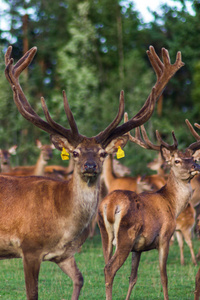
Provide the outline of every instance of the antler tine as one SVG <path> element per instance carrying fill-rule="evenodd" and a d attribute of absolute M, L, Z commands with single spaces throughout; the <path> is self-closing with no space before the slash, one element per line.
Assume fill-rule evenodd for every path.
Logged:
<path fill-rule="evenodd" d="M 188 145 L 187 149 L 191 149 L 191 150 L 195 151 L 200 148 L 200 137 L 199 135 L 195 130 L 192 125 L 187 118 L 185 121 L 190 131 L 194 137 L 197 141 L 193 143 L 189 146 Z M 200 125 L 197 123 L 195 123 L 195 126 L 200 129 Z"/>
<path fill-rule="evenodd" d="M 199 130 L 200 128 L 200 124 L 196 123 L 194 124 Z"/>
<path fill-rule="evenodd" d="M 74 117 L 70 108 L 69 105 L 65 91 L 63 89 L 63 96 L 64 106 L 65 112 L 67 116 L 67 118 L 69 122 L 70 127 L 73 133 L 74 138 L 76 137 L 80 137 L 80 135 L 78 131 L 78 128 L 75 121 Z"/>
<path fill-rule="evenodd" d="M 144 125 L 141 125 L 141 127 L 136 127 L 135 130 L 135 136 L 132 136 L 129 130 L 129 133 L 128 131 L 129 140 L 132 142 L 137 144 L 143 148 L 148 149 L 155 150 L 159 151 L 160 150 L 160 146 L 158 145 L 154 145 L 149 139 L 146 132 Z M 126 112 L 124 115 L 124 122 L 127 122 L 128 120 L 128 115 Z M 141 137 L 140 131 L 141 129 L 142 135 Z M 142 138 L 143 136 L 143 140 Z"/>
<path fill-rule="evenodd" d="M 26 110 L 23 105 L 19 98 L 19 96 L 17 88 L 13 85 L 12 87 L 13 91 L 13 95 L 14 101 L 19 111 L 25 119 L 26 119 L 31 122 L 38 127 L 44 130 L 50 134 L 55 133 L 55 130 L 53 133 L 51 126 L 46 122 L 38 116 L 38 118 L 35 117 L 35 115 Z M 59 134 L 58 131 L 57 134 Z"/>
<path fill-rule="evenodd" d="M 160 145 L 156 145 L 152 143 L 149 139 L 145 129 L 144 125 L 142 125 L 141 128 L 142 135 L 145 142 L 149 147 L 149 149 L 156 150 L 156 151 L 160 151 Z"/>
<path fill-rule="evenodd" d="M 145 104 L 137 115 L 131 119 L 127 122 L 115 128 L 113 131 L 104 142 L 102 145 L 105 147 L 109 144 L 111 140 L 126 133 L 134 128 L 141 126 L 145 121 L 145 119 L 148 120 L 152 114 L 154 109 L 155 101 L 155 90 L 153 87 L 152 91 L 151 95 L 150 95 Z M 140 113 L 143 109 L 143 113 L 144 114 Z"/>
<path fill-rule="evenodd" d="M 14 76 L 10 77 L 11 74 L 7 68 L 5 70 L 6 76 L 9 82 L 11 81 L 9 80 L 13 80 L 12 84 L 13 82 L 13 85 L 15 81 L 18 80 L 19 75 L 20 75 L 25 68 L 30 64 L 34 57 L 37 51 L 37 47 L 33 47 L 24 54 L 22 58 L 19 59 L 17 63 L 13 67 L 12 72 Z M 11 60 L 12 65 L 13 63 L 13 58 L 11 58 L 12 48 L 12 46 L 9 46 L 6 52 L 5 57 L 5 65 L 7 66 Z M 7 76 L 8 74 L 8 78 Z"/>
<path fill-rule="evenodd" d="M 178 142 L 175 136 L 174 130 L 173 132 L 172 130 L 172 135 L 174 143 L 171 145 L 170 145 L 162 140 L 162 139 L 157 129 L 156 131 L 156 136 L 158 141 L 160 142 L 161 146 L 162 146 L 169 150 L 169 151 L 173 151 L 177 150 L 178 144 Z"/>
<path fill-rule="evenodd" d="M 14 61 L 11 57 L 12 47 L 10 46 L 6 52 L 5 57 L 6 68 L 5 69 L 5 75 L 7 79 L 11 85 L 12 88 L 13 84 L 19 91 L 20 96 L 20 100 L 23 104 L 23 105 L 28 112 L 34 114 L 32 115 L 36 115 L 35 111 L 32 108 L 28 102 L 22 90 L 18 80 L 21 73 L 31 62 L 33 59 L 36 53 L 37 49 L 36 47 L 31 48 L 15 65 L 13 65 Z M 22 65 L 19 64 L 21 63 Z"/>
<path fill-rule="evenodd" d="M 155 51 L 153 46 L 150 46 L 147 54 L 157 77 L 157 80 L 149 96 L 143 106 L 138 113 L 127 122 L 115 128 L 106 135 L 106 139 L 104 139 L 102 143 L 104 147 L 113 139 L 118 136 L 126 133 L 132 129 L 142 125 L 143 124 L 148 121 L 152 114 L 155 106 L 156 101 L 159 97 L 168 82 L 171 78 L 184 64 L 181 60 L 181 54 L 180 50 L 177 54 L 175 63 L 172 65 L 170 62 L 170 58 L 167 50 L 163 48 L 162 53 L 163 62 L 162 63 Z M 101 135 L 104 136 L 104 131 Z"/>
<path fill-rule="evenodd" d="M 162 48 L 162 52 L 163 64 L 161 61 L 155 51 L 153 46 L 150 46 L 148 51 L 147 52 L 148 57 L 155 72 L 157 77 L 157 81 L 155 85 L 156 89 L 156 98 L 159 97 L 167 83 L 171 78 L 184 64 L 181 59 L 181 51 L 177 52 L 176 60 L 174 64 L 170 64 L 170 59 L 168 51 L 164 48 Z"/>
<path fill-rule="evenodd" d="M 98 141 L 97 142 L 104 144 L 104 142 L 108 139 L 110 135 L 113 131 L 118 125 L 122 119 L 123 118 L 124 110 L 124 91 L 122 90 L 120 94 L 120 98 L 119 107 L 117 115 L 110 125 L 102 132 L 101 132 L 94 138 Z M 108 144 L 107 142 L 106 145 Z"/>
<path fill-rule="evenodd" d="M 199 135 L 195 130 L 192 125 L 187 118 L 185 121 L 190 131 L 196 140 L 200 140 L 200 136 Z M 200 129 L 200 125 L 196 123 L 195 122 L 195 126 Z"/>
<path fill-rule="evenodd" d="M 67 129 L 55 122 L 51 117 L 48 110 L 44 97 L 41 97 L 41 102 L 42 106 L 45 116 L 46 119 L 50 126 L 54 129 L 59 133 L 63 135 L 64 136 L 66 136 L 66 132 L 67 132 L 67 136 L 70 142 L 74 141 L 73 140 L 73 137 L 70 130 Z"/>

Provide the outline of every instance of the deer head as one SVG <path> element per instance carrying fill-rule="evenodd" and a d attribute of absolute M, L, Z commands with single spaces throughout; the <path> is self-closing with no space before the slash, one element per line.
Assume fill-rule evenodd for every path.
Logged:
<path fill-rule="evenodd" d="M 156 131 L 156 135 L 158 142 L 159 140 L 159 145 L 156 145 L 151 142 L 148 137 L 145 129 L 143 125 L 139 128 L 135 128 L 135 136 L 132 136 L 129 131 L 129 140 L 137 144 L 143 148 L 152 150 L 159 151 L 163 160 L 168 164 L 170 168 L 174 173 L 176 178 L 183 180 L 189 181 L 196 175 L 200 172 L 200 165 L 196 164 L 196 160 L 199 160 L 200 154 L 200 137 L 194 129 L 188 120 L 185 121 L 189 129 L 197 141 L 193 143 L 183 151 L 178 150 L 178 143 L 173 130 L 172 132 L 173 144 L 171 145 L 163 141 L 157 129 Z M 124 116 L 124 120 L 126 123 L 128 119 L 128 115 L 126 112 Z M 200 127 L 197 123 L 196 126 Z"/>
<path fill-rule="evenodd" d="M 124 111 L 124 92 L 121 90 L 120 98 L 119 109 L 116 117 L 105 130 L 93 137 L 89 138 L 84 136 L 79 133 L 75 120 L 69 106 L 65 92 L 63 90 L 64 107 L 69 124 L 70 129 L 65 128 L 52 120 L 43 97 L 41 99 L 42 105 L 47 122 L 40 118 L 32 108 L 28 102 L 22 89 L 19 83 L 19 77 L 21 73 L 31 62 L 37 51 L 36 46 L 31 49 L 14 65 L 11 57 L 12 47 L 10 46 L 5 55 L 5 63 L 6 65 L 5 74 L 12 88 L 14 96 L 15 103 L 19 111 L 25 118 L 36 126 L 49 133 L 52 141 L 56 148 L 60 150 L 64 148 L 72 155 L 75 163 L 75 170 L 81 175 L 82 179 L 86 181 L 95 179 L 101 172 L 104 159 L 107 154 L 111 154 L 116 152 L 119 146 L 123 148 L 129 139 L 125 134 L 130 130 L 143 124 L 152 116 L 156 101 L 162 92 L 169 80 L 184 64 L 181 60 L 181 53 L 178 51 L 176 61 L 172 66 L 167 49 L 162 48 L 163 64 L 153 49 L 152 45 L 147 52 L 150 61 L 157 75 L 157 81 L 145 103 L 138 113 L 125 124 L 119 125 L 123 117 Z"/>
<path fill-rule="evenodd" d="M 50 160 L 53 156 L 53 151 L 51 150 L 55 149 L 55 146 L 53 144 L 49 145 L 45 144 L 43 145 L 40 140 L 37 139 L 36 141 L 36 145 L 39 150 L 40 148 L 41 153 L 41 157 L 44 162 L 46 162 Z"/>
<path fill-rule="evenodd" d="M 0 160 L 1 168 L 1 172 L 6 172 L 10 170 L 11 169 L 10 160 L 11 155 L 15 155 L 16 153 L 16 151 L 17 145 L 15 145 L 11 147 L 7 150 L 0 149 Z"/>

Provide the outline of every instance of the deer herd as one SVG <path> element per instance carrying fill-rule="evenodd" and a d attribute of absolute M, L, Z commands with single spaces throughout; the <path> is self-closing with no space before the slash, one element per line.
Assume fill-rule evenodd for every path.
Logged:
<path fill-rule="evenodd" d="M 162 60 L 158 57 L 152 45 L 150 46 L 147 55 L 156 74 L 157 80 L 144 104 L 137 114 L 128 119 L 128 115 L 124 111 L 124 91 L 120 92 L 119 107 L 115 118 L 103 131 L 92 137 L 87 137 L 80 134 L 66 96 L 63 90 L 63 105 L 70 128 L 65 128 L 52 119 L 48 110 L 45 100 L 40 98 L 46 121 L 39 116 L 31 107 L 24 93 L 19 81 L 20 74 L 30 65 L 37 51 L 36 46 L 31 49 L 15 64 L 11 55 L 12 47 L 7 48 L 5 56 L 5 75 L 12 89 L 14 102 L 24 118 L 50 135 L 51 145 L 43 145 L 37 140 L 37 145 L 41 152 L 35 165 L 27 167 L 12 167 L 10 163 L 10 156 L 16 152 L 16 144 L 8 150 L 0 150 L 1 173 L 0 178 L 0 259 L 22 258 L 24 271 L 27 300 L 38 300 L 38 280 L 40 268 L 42 261 L 50 261 L 55 263 L 73 280 L 73 287 L 72 300 L 78 299 L 83 285 L 83 277 L 76 264 L 74 255 L 85 241 L 91 231 L 91 224 L 93 224 L 93 233 L 96 218 L 100 229 L 105 266 L 104 271 L 105 279 L 106 299 L 111 300 L 114 277 L 132 251 L 131 272 L 126 300 L 130 299 L 131 292 L 137 280 L 137 272 L 142 252 L 157 249 L 159 254 L 159 267 L 164 299 L 168 299 L 167 259 L 172 238 L 176 234 L 180 250 L 180 261 L 184 265 L 183 244 L 183 238 L 189 246 L 193 264 L 197 265 L 192 243 L 191 235 L 195 222 L 195 208 L 200 202 L 200 166 L 196 163 L 200 158 L 200 136 L 191 123 L 186 119 L 187 126 L 195 141 L 183 151 L 178 149 L 178 143 L 174 132 L 172 132 L 173 144 L 167 144 L 156 130 L 157 143 L 153 144 L 148 137 L 144 125 L 152 116 L 156 103 L 170 79 L 184 64 L 181 59 L 181 53 L 178 51 L 175 63 L 171 64 L 167 49 L 162 48 Z M 157 151 L 159 158 L 148 164 L 149 168 L 156 170 L 157 174 L 141 177 L 123 176 L 130 173 L 125 167 L 116 165 L 113 155 L 120 149 L 125 147 L 128 141 L 147 149 Z M 60 150 L 65 149 L 70 155 L 70 164 L 69 169 L 57 166 L 46 166 L 52 155 L 53 148 Z M 200 268 L 196 276 L 194 298 L 199 300 L 200 294 Z M 135 136 L 130 133 L 131 129 L 135 129 Z M 195 123 L 195 127 L 200 129 L 200 125 Z M 120 124 L 124 116 L 124 123 Z M 169 169 L 167 173 L 164 166 Z"/>

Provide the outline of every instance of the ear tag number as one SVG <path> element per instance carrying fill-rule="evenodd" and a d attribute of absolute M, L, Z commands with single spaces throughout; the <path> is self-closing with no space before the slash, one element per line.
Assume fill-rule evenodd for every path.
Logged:
<path fill-rule="evenodd" d="M 63 146 L 63 148 L 61 154 L 62 161 L 63 160 L 69 160 L 69 154 Z"/>
<path fill-rule="evenodd" d="M 119 159 L 125 157 L 125 152 L 120 148 L 122 147 L 118 146 L 118 150 L 116 154 L 117 159 Z"/>

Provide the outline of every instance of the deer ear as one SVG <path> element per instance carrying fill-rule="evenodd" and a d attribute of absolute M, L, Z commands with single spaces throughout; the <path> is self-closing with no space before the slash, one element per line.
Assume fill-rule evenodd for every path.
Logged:
<path fill-rule="evenodd" d="M 112 140 L 107 146 L 105 149 L 105 150 L 108 154 L 112 154 L 116 152 L 117 152 L 118 148 L 119 147 L 123 148 L 126 144 L 127 143 L 129 138 L 128 135 L 124 135 L 120 137 L 116 137 L 118 138 Z"/>
<path fill-rule="evenodd" d="M 200 149 L 196 151 L 194 151 L 196 152 L 192 155 L 195 160 L 200 161 Z"/>
<path fill-rule="evenodd" d="M 36 142 L 37 147 L 40 149 L 41 149 L 42 145 L 41 141 L 37 139 Z"/>
<path fill-rule="evenodd" d="M 161 144 L 161 148 L 160 152 L 161 150 L 161 155 L 164 160 L 169 164 L 171 163 L 171 154 L 170 150 L 169 150 L 164 147 L 163 148 Z"/>
<path fill-rule="evenodd" d="M 12 146 L 11 148 L 9 148 L 8 152 L 13 155 L 16 155 L 16 151 L 17 145 Z"/>
<path fill-rule="evenodd" d="M 60 150 L 61 152 L 63 149 L 64 148 L 70 152 L 73 152 L 75 148 L 75 147 L 70 144 L 67 139 L 61 136 L 57 135 L 51 135 L 51 137 L 50 137 L 52 142 L 56 149 Z"/>

